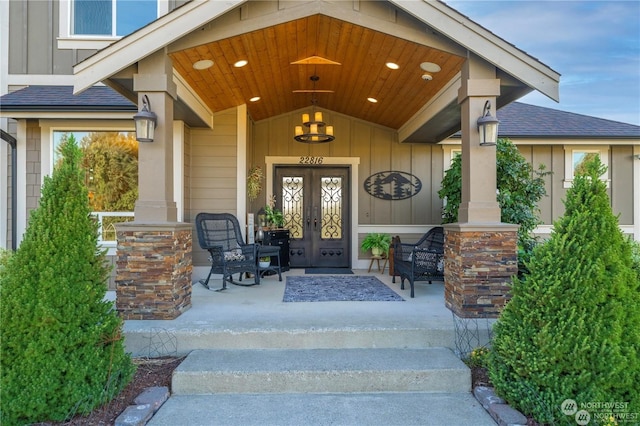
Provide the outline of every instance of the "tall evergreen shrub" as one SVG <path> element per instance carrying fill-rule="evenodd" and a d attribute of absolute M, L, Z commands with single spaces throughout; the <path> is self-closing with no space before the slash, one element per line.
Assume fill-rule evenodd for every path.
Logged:
<path fill-rule="evenodd" d="M 628 402 L 628 413 L 640 413 L 640 281 L 632 266 L 631 244 L 620 231 L 617 218 L 612 212 L 604 183 L 598 178 L 606 171 L 597 157 L 588 163 L 584 175 L 576 176 L 572 187 L 567 193 L 565 215 L 555 222 L 553 233 L 548 241 L 534 250 L 529 266 L 530 273 L 521 279 L 513 278 L 512 300 L 507 304 L 495 326 L 495 335 L 489 362 L 490 377 L 499 395 L 540 422 L 555 424 L 571 419 L 561 412 L 561 403 L 568 398 L 579 404 L 613 402 Z"/>
<path fill-rule="evenodd" d="M 113 303 L 104 301 L 109 270 L 105 265 L 105 253 L 98 249 L 97 225 L 90 215 L 87 190 L 83 184 L 79 165 L 80 151 L 71 137 L 62 147 L 63 161 L 44 182 L 39 207 L 31 213 L 29 224 L 20 247 L 5 263 L 0 280 L 0 319 L 1 323 L 0 356 L 0 423 L 4 425 L 26 424 L 49 420 L 61 421 L 78 413 L 86 413 L 114 397 L 131 379 L 134 369 L 129 355 L 124 352 L 121 320 L 113 308 Z"/>

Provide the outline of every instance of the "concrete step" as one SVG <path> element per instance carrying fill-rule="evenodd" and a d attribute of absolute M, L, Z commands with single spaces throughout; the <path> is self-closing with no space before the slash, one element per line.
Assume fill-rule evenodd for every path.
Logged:
<path fill-rule="evenodd" d="M 404 426 L 418 425 L 423 426 L 496 426 L 495 422 L 471 393 L 413 393 L 299 394 L 231 394 L 205 395 L 174 395 L 159 409 L 147 426 L 174 426 L 178 425 L 201 426 L 280 426 L 303 425 L 307 426 L 332 425 L 367 426 L 375 425 Z"/>
<path fill-rule="evenodd" d="M 181 328 L 162 328 L 152 325 L 148 327 L 133 327 L 129 325 L 125 329 L 127 351 L 136 356 L 186 355 L 196 349 L 312 349 L 369 348 L 405 348 L 454 347 L 455 336 L 450 320 L 443 325 L 434 323 L 431 328 L 406 326 L 402 327 L 394 326 L 316 327 L 300 328 L 265 326 L 258 328 L 218 328 L 214 325 L 201 326 L 191 325 Z M 163 352 L 157 348 L 166 348 Z"/>
<path fill-rule="evenodd" d="M 175 371 L 172 380 L 172 395 L 184 395 L 244 393 L 364 393 L 389 392 L 433 392 L 444 393 L 471 392 L 471 377 L 469 368 L 456 357 L 450 349 L 437 347 L 414 349 L 380 348 L 356 349 L 265 349 L 243 350 L 193 350 Z"/>

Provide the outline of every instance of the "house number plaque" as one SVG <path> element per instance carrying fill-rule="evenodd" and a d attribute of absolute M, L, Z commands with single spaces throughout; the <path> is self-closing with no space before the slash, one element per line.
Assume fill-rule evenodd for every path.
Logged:
<path fill-rule="evenodd" d="M 299 160 L 299 164 L 308 164 L 306 165 L 322 164 L 323 162 L 324 157 L 320 156 L 301 156 Z"/>

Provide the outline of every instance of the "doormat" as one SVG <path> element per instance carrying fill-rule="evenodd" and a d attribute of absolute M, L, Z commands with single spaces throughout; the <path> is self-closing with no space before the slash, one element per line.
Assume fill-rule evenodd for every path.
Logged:
<path fill-rule="evenodd" d="M 374 276 L 326 275 L 328 276 L 286 276 L 286 285 L 283 298 L 283 302 L 313 302 L 336 301 L 405 301 L 402 297 L 397 294 Z"/>
<path fill-rule="evenodd" d="M 332 274 L 336 275 L 337 274 L 353 274 L 353 271 L 349 268 L 334 268 L 326 267 L 324 268 L 318 267 L 314 268 L 305 268 L 305 274 Z"/>

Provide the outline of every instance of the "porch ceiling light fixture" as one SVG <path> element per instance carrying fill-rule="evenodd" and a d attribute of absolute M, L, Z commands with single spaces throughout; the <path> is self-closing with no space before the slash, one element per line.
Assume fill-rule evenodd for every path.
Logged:
<path fill-rule="evenodd" d="M 322 112 L 316 110 L 317 101 L 315 87 L 319 77 L 314 75 L 309 78 L 313 83 L 312 97 L 311 101 L 312 105 L 311 115 L 306 113 L 302 114 L 302 126 L 295 126 L 294 133 L 294 139 L 299 142 L 313 144 L 330 142 L 334 140 L 335 138 L 333 134 L 333 126 L 329 126 L 323 121 Z"/>
<path fill-rule="evenodd" d="M 498 128 L 499 120 L 491 115 L 490 111 L 491 105 L 490 101 L 487 100 L 483 109 L 483 115 L 477 120 L 477 124 L 480 137 L 480 146 L 495 146 L 497 143 Z"/>
<path fill-rule="evenodd" d="M 150 111 L 150 102 L 147 95 L 143 95 L 142 101 L 143 103 L 142 110 L 135 115 L 133 117 L 135 123 L 136 139 L 139 142 L 153 142 L 154 138 L 154 132 L 157 122 L 157 115 Z"/>

